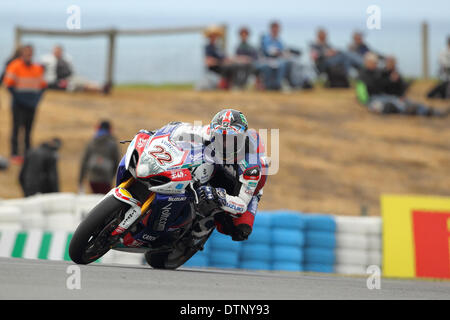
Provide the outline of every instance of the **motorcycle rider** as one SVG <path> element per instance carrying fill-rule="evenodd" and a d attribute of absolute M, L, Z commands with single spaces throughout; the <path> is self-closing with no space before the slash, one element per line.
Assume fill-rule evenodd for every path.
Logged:
<path fill-rule="evenodd" d="M 208 184 L 198 187 L 197 192 L 199 199 L 198 207 L 202 213 L 206 213 L 206 217 L 200 220 L 194 227 L 192 235 L 197 238 L 201 238 L 211 230 L 215 224 L 219 232 L 231 236 L 233 241 L 241 241 L 246 240 L 252 231 L 253 224 L 258 204 L 263 193 L 263 187 L 266 181 L 268 164 L 265 155 L 263 145 L 257 132 L 253 130 L 249 130 L 246 118 L 242 112 L 232 109 L 225 109 L 215 114 L 209 126 L 197 126 L 187 123 L 180 123 L 173 133 L 171 138 L 175 141 L 191 140 L 200 141 L 206 145 L 205 160 L 214 163 L 214 173 Z M 213 211 L 217 214 L 207 216 Z"/>

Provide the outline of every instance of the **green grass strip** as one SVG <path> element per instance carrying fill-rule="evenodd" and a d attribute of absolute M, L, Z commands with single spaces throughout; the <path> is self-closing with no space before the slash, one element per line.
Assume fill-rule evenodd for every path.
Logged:
<path fill-rule="evenodd" d="M 51 241 L 53 236 L 51 232 L 45 232 L 42 237 L 41 244 L 38 255 L 38 259 L 47 259 L 50 248 Z"/>
<path fill-rule="evenodd" d="M 69 247 L 71 239 L 72 239 L 73 233 L 69 233 L 67 237 L 66 244 L 65 252 L 64 255 L 64 259 L 65 261 L 69 261 L 71 260 L 69 254 Z"/>
<path fill-rule="evenodd" d="M 22 258 L 25 245 L 27 237 L 28 236 L 26 232 L 19 232 L 16 237 L 15 243 L 11 256 L 15 258 Z"/>

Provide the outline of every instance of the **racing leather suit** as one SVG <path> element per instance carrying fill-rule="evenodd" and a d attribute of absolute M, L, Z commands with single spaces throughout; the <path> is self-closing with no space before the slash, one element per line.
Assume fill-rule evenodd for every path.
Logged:
<path fill-rule="evenodd" d="M 233 164 L 220 164 L 215 162 L 213 175 L 209 183 L 212 187 L 216 188 L 220 198 L 221 208 L 226 214 L 218 215 L 215 221 L 218 231 L 225 234 L 233 236 L 233 240 L 245 240 L 251 232 L 257 209 L 258 203 L 263 193 L 263 187 L 266 181 L 267 176 L 265 172 L 268 166 L 267 160 L 264 153 L 264 148 L 255 130 L 249 133 L 249 141 L 250 147 L 246 150 L 245 158 Z M 211 141 L 209 126 L 204 126 L 194 125 L 187 123 L 179 123 L 177 127 L 172 134 L 171 138 L 175 141 L 193 141 L 209 145 Z M 235 228 L 241 225 L 248 225 L 248 229 L 242 239 L 238 236 L 234 237 Z"/>

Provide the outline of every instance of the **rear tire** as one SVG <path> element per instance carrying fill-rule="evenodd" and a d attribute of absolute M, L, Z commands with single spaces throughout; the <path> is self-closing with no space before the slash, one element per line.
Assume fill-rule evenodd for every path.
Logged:
<path fill-rule="evenodd" d="M 145 259 L 148 264 L 153 268 L 156 269 L 169 269 L 165 267 L 165 263 L 167 259 L 169 253 L 167 252 L 156 253 L 146 252 L 145 255 Z"/>
<path fill-rule="evenodd" d="M 113 196 L 111 195 L 95 206 L 86 218 L 82 221 L 73 234 L 69 247 L 69 255 L 72 261 L 78 264 L 88 264 L 98 259 L 109 251 L 110 247 L 104 248 L 92 257 L 86 257 L 86 252 L 90 244 L 90 240 L 97 237 L 102 230 L 115 218 L 131 206 L 118 200 Z"/>
<path fill-rule="evenodd" d="M 186 248 L 184 254 L 182 255 L 174 261 L 168 261 L 168 257 L 171 252 L 161 252 L 153 253 L 149 251 L 145 253 L 145 260 L 152 268 L 159 269 L 174 270 L 181 266 L 185 263 L 193 256 L 199 251 L 200 246 L 203 246 L 209 238 L 212 233 L 215 229 L 214 227 L 194 249 L 194 247 Z"/>

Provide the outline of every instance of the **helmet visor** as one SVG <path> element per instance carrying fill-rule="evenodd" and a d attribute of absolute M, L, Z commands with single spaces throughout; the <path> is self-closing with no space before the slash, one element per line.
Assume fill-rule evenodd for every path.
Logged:
<path fill-rule="evenodd" d="M 217 131 L 213 133 L 212 143 L 215 153 L 215 158 L 220 161 L 232 164 L 237 160 L 245 157 L 245 133 L 226 134 L 226 132 L 217 132 Z"/>

